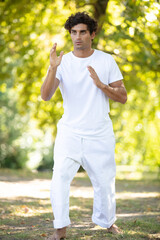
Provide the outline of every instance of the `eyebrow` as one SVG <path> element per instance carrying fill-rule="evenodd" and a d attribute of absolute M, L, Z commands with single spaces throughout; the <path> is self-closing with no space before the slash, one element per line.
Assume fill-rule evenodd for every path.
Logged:
<path fill-rule="evenodd" d="M 88 30 L 86 29 L 82 30 L 79 31 L 81 32 L 86 32 Z M 77 32 L 77 30 L 71 29 L 71 32 Z"/>

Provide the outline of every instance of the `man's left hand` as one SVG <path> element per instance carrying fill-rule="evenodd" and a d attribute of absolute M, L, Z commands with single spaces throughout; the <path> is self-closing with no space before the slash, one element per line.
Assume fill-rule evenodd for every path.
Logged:
<path fill-rule="evenodd" d="M 90 76 L 93 80 L 95 84 L 98 88 L 101 88 L 102 84 L 103 84 L 100 80 L 97 74 L 94 69 L 95 68 L 90 67 L 92 66 L 87 66 L 88 69 L 90 73 Z"/>

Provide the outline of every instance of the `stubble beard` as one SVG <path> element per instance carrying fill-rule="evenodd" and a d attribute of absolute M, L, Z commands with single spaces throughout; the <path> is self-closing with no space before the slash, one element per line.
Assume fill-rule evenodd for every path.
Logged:
<path fill-rule="evenodd" d="M 87 45 L 84 46 L 84 45 L 79 46 L 75 44 L 74 47 L 75 50 L 82 50 L 83 51 L 89 49 L 89 46 Z"/>

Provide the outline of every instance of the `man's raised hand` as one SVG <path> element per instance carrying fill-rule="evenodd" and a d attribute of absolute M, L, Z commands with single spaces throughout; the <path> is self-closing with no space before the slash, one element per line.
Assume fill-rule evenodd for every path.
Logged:
<path fill-rule="evenodd" d="M 63 54 L 63 51 L 60 52 L 60 56 L 57 56 L 56 51 L 57 42 L 56 44 L 55 42 L 51 50 L 50 51 L 50 64 L 51 68 L 55 68 L 59 66 L 61 62 Z"/>
<path fill-rule="evenodd" d="M 87 66 L 89 73 L 90 71 L 90 76 L 93 80 L 93 81 L 98 88 L 101 88 L 102 84 L 103 84 L 100 80 L 96 72 L 93 67 L 89 66 Z"/>

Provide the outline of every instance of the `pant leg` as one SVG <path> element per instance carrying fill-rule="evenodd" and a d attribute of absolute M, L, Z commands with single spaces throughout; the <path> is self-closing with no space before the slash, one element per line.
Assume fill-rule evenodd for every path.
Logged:
<path fill-rule="evenodd" d="M 114 157 L 115 142 L 114 137 L 112 129 L 105 138 L 97 139 L 92 140 L 84 139 L 84 143 L 83 146 L 84 150 L 83 167 L 85 168 L 92 183 L 94 191 L 94 197 L 93 210 L 92 221 L 98 225 L 102 227 L 109 228 L 116 220 L 116 215 L 115 217 L 116 212 L 115 189 L 115 183 L 116 167 Z"/>
<path fill-rule="evenodd" d="M 77 172 L 79 168 L 80 165 L 72 159 L 70 158 L 65 158 L 63 159 L 59 159 L 59 164 L 56 165 L 54 169 L 53 174 L 51 185 L 51 195 L 50 193 L 52 207 L 54 215 L 54 219 L 55 219 L 53 222 L 54 228 L 61 228 L 69 225 L 70 224 L 69 211 L 69 198 L 70 184 L 73 178 Z"/>
<path fill-rule="evenodd" d="M 52 180 L 51 185 L 51 190 L 50 195 L 53 212 L 54 216 L 54 220 L 53 222 L 54 228 L 61 228 L 66 226 L 70 224 L 69 211 L 69 198 L 70 184 L 73 178 L 77 172 L 80 166 L 80 164 L 78 161 L 78 155 L 79 157 L 78 150 L 79 145 L 78 139 L 71 136 L 69 136 L 63 131 L 59 131 L 56 138 L 54 150 L 54 167 Z M 69 156 L 72 155 L 71 157 Z"/>

